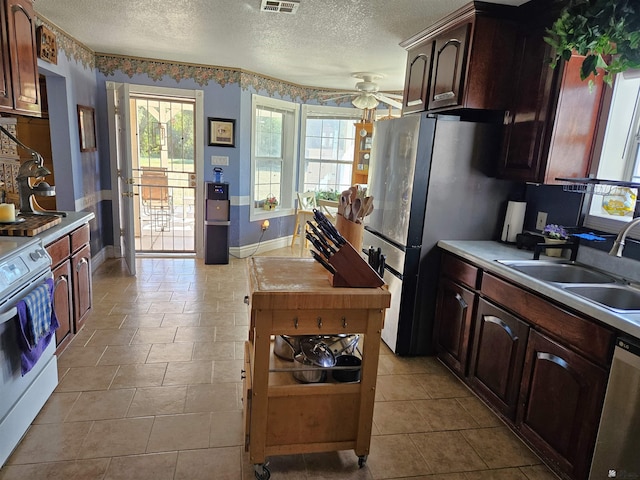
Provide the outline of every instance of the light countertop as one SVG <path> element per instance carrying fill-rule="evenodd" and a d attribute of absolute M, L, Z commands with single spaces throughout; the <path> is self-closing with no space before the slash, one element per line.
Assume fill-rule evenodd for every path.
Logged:
<path fill-rule="evenodd" d="M 493 241 L 455 241 L 443 240 L 438 242 L 439 247 L 473 263 L 488 272 L 494 273 L 519 285 L 534 291 L 565 306 L 610 326 L 619 331 L 636 338 L 640 340 L 640 314 L 636 313 L 622 314 L 606 308 L 575 295 L 551 283 L 539 280 L 518 271 L 500 263 L 495 260 L 531 260 L 533 256 L 533 251 L 520 250 L 513 246 Z M 541 259 L 546 258 L 552 259 L 541 254 Z"/>
<path fill-rule="evenodd" d="M 65 212 L 67 217 L 61 217 L 61 223 L 37 235 L 42 241 L 44 246 L 49 244 L 61 237 L 71 232 L 86 223 L 95 218 L 95 215 L 91 212 Z"/>

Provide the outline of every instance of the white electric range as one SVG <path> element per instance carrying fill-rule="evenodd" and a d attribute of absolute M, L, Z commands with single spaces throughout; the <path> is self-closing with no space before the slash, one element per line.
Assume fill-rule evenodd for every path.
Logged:
<path fill-rule="evenodd" d="M 0 237 L 0 436 L 0 468 L 3 465 L 55 388 L 58 382 L 57 363 L 55 355 L 55 334 L 32 369 L 22 377 L 21 371 L 21 352 L 18 342 L 18 322 L 16 305 L 25 295 L 51 277 L 51 259 L 39 239 L 31 237 Z"/>

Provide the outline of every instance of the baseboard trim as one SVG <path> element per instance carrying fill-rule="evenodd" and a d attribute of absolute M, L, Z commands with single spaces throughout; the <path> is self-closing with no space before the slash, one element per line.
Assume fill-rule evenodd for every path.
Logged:
<path fill-rule="evenodd" d="M 247 245 L 240 247 L 229 247 L 229 254 L 237 258 L 245 258 L 256 254 L 287 247 L 290 246 L 292 236 L 286 236 L 254 244 Z"/>
<path fill-rule="evenodd" d="M 91 257 L 91 265 L 92 273 L 95 272 L 98 267 L 102 264 L 109 258 L 117 258 L 116 253 L 113 246 L 105 246 L 101 251 Z"/>
<path fill-rule="evenodd" d="M 260 253 L 264 253 L 269 251 L 287 247 L 291 245 L 292 236 L 282 237 L 254 244 L 247 245 L 240 247 L 229 247 L 229 255 L 238 258 L 245 258 Z M 114 246 L 105 246 L 102 250 L 92 257 L 92 273 L 103 263 L 108 259 L 113 258 L 122 258 L 122 253 L 121 249 Z"/>

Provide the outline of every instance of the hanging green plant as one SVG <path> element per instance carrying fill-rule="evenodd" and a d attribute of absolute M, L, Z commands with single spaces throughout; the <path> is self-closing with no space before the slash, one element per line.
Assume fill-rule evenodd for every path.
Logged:
<path fill-rule="evenodd" d="M 615 74 L 631 69 L 640 68 L 640 2 L 636 0 L 570 0 L 548 32 L 545 41 L 555 49 L 555 57 L 551 63 L 554 68 L 559 60 L 569 60 L 573 51 L 585 56 L 581 68 L 581 76 L 583 80 L 592 75 L 604 74 L 604 81 L 610 85 Z"/>

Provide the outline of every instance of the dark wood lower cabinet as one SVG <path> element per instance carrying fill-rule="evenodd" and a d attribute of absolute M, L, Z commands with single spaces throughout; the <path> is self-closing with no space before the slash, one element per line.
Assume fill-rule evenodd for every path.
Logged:
<path fill-rule="evenodd" d="M 538 332 L 533 331 L 530 335 L 525 359 L 516 424 L 524 437 L 550 460 L 557 465 L 558 469 L 577 479 L 587 478 L 591 461 L 608 375 L 607 371 Z"/>
<path fill-rule="evenodd" d="M 440 358 L 451 368 L 462 376 L 466 375 L 467 356 L 470 333 L 473 320 L 475 293 L 446 278 L 441 278 L 439 285 L 436 302 L 435 333 L 434 331 L 435 346 Z"/>
<path fill-rule="evenodd" d="M 91 271 L 91 255 L 89 245 L 86 245 L 71 257 L 73 279 L 73 283 L 75 320 L 75 332 L 79 331 L 87 317 L 92 307 L 92 294 L 91 290 L 92 286 Z"/>
<path fill-rule="evenodd" d="M 529 331 L 529 325 L 484 299 L 479 299 L 474 328 L 474 337 L 468 378 L 473 388 L 497 409 L 508 419 L 514 420 L 516 411 L 521 376 Z"/>
<path fill-rule="evenodd" d="M 53 307 L 60 326 L 56 331 L 56 345 L 62 350 L 70 340 L 74 332 L 73 327 L 72 290 L 71 285 L 71 265 L 69 260 L 65 261 L 52 270 L 54 284 L 53 291 Z"/>
<path fill-rule="evenodd" d="M 52 259 L 52 270 L 54 282 L 54 295 L 53 304 L 60 326 L 56 333 L 57 354 L 62 353 L 75 334 L 80 330 L 92 307 L 92 289 L 90 239 L 89 225 L 85 224 L 68 234 L 63 235 L 45 246 Z"/>
<path fill-rule="evenodd" d="M 591 318 L 569 310 L 532 291 L 506 280 L 448 253 L 444 252 L 437 300 L 434 335 L 438 357 L 450 368 L 480 397 L 563 478 L 574 480 L 586 480 L 589 473 L 609 371 L 615 332 Z"/>

